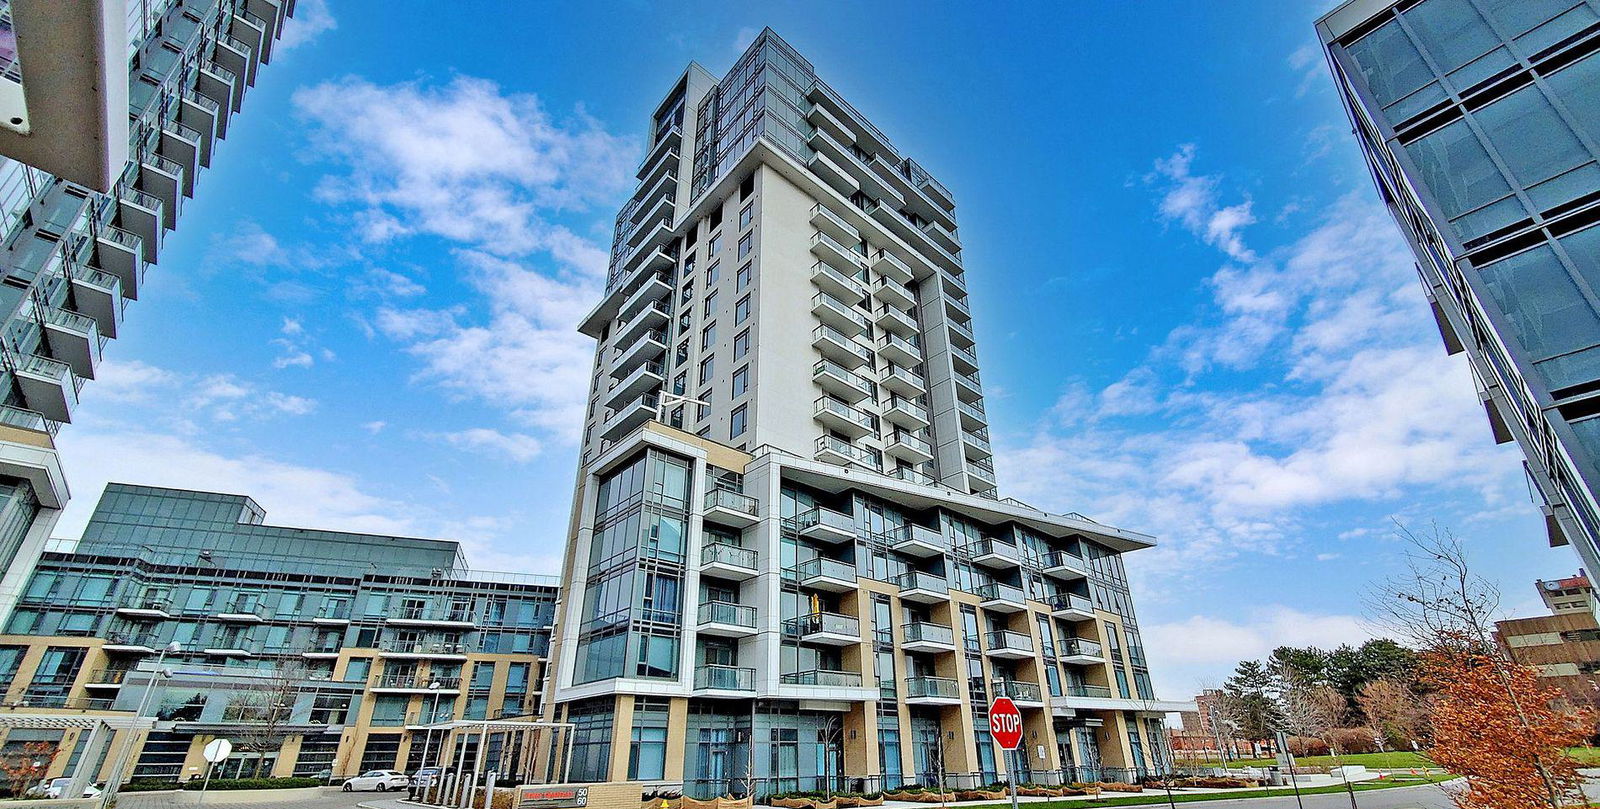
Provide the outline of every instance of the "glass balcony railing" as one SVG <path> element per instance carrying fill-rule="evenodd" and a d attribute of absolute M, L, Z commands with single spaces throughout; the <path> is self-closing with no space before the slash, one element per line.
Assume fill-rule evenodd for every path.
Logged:
<path fill-rule="evenodd" d="M 795 569 L 797 579 L 803 582 L 809 579 L 820 578 L 829 578 L 849 582 L 854 582 L 857 576 L 856 568 L 851 564 L 832 559 L 818 557 L 798 564 Z"/>
<path fill-rule="evenodd" d="M 752 516 L 757 513 L 757 502 L 754 498 L 744 494 L 725 489 L 716 488 L 707 492 L 704 503 L 704 509 L 723 508 Z"/>
<path fill-rule="evenodd" d="M 824 324 L 818 326 L 813 332 L 814 341 L 828 340 L 834 342 L 847 351 L 865 361 L 870 359 L 871 353 L 868 349 L 854 342 L 853 338 L 830 326 Z"/>
<path fill-rule="evenodd" d="M 841 532 L 854 534 L 856 530 L 855 521 L 851 516 L 825 508 L 816 507 L 799 514 L 794 518 L 796 527 L 801 532 L 816 526 L 823 526 Z"/>
<path fill-rule="evenodd" d="M 908 678 L 905 683 L 905 697 L 910 698 L 930 698 L 959 699 L 961 693 L 959 684 L 956 680 L 948 678 L 928 676 Z"/>
<path fill-rule="evenodd" d="M 813 310 L 824 308 L 829 309 L 846 321 L 854 324 L 863 331 L 867 328 L 867 319 L 852 306 L 826 293 L 819 293 L 812 298 Z"/>
<path fill-rule="evenodd" d="M 878 341 L 879 350 L 892 346 L 900 349 L 914 356 L 920 356 L 920 347 L 915 339 L 909 339 L 893 333 L 885 333 Z"/>
<path fill-rule="evenodd" d="M 949 590 L 948 579 L 925 571 L 910 571 L 895 578 L 895 582 L 902 591 L 909 590 L 929 590 L 942 593 Z"/>
<path fill-rule="evenodd" d="M 816 612 L 789 619 L 785 624 L 786 633 L 793 637 L 803 637 L 816 634 L 828 634 L 855 637 L 860 637 L 860 627 L 859 620 L 850 616 L 824 612 Z"/>
<path fill-rule="evenodd" d="M 755 668 L 720 665 L 703 665 L 696 668 L 694 684 L 695 689 L 710 689 L 730 691 L 754 691 Z"/>
<path fill-rule="evenodd" d="M 820 276 L 824 277 L 838 287 L 850 291 L 851 295 L 858 299 L 866 297 L 866 291 L 860 281 L 845 275 L 825 262 L 820 261 L 813 265 L 813 278 Z M 828 238 L 819 234 L 825 241 L 832 242 Z"/>
<path fill-rule="evenodd" d="M 819 218 L 824 218 L 840 230 L 847 233 L 853 233 L 857 230 L 831 209 L 821 203 L 817 203 L 810 212 L 813 219 Z"/>
<path fill-rule="evenodd" d="M 1103 647 L 1099 642 L 1084 638 L 1068 638 L 1059 641 L 1057 645 L 1058 655 L 1063 657 L 1076 656 L 1103 657 Z"/>
<path fill-rule="evenodd" d="M 1000 696 L 1006 696 L 1016 700 L 1031 702 L 1039 702 L 1043 700 L 1040 687 L 1036 684 L 1006 679 L 997 679 L 993 682 L 995 695 Z"/>
<path fill-rule="evenodd" d="M 862 687 L 862 678 L 859 673 L 853 672 L 816 669 L 782 674 L 780 680 L 783 684 L 843 688 L 857 688 Z"/>
<path fill-rule="evenodd" d="M 882 463 L 881 459 L 874 451 L 867 448 L 858 446 L 833 436 L 819 436 L 816 445 L 816 451 L 818 455 L 828 452 L 843 456 L 852 462 L 874 469 L 881 469 Z"/>
<path fill-rule="evenodd" d="M 902 410 L 924 422 L 928 422 L 930 418 L 928 409 L 920 404 L 896 394 L 889 399 L 886 410 Z"/>
<path fill-rule="evenodd" d="M 902 627 L 904 642 L 908 644 L 920 642 L 954 646 L 954 631 L 949 627 L 927 622 L 914 622 L 906 624 Z"/>
<path fill-rule="evenodd" d="M 46 434 L 55 435 L 59 427 L 57 423 L 46 418 L 41 414 L 30 410 L 9 406 L 0 406 L 0 424 Z"/>
<path fill-rule="evenodd" d="M 1081 595 L 1066 593 L 1059 593 L 1050 597 L 1048 601 L 1053 611 L 1073 611 L 1087 613 L 1092 613 L 1093 605 L 1089 598 Z"/>
<path fill-rule="evenodd" d="M 986 602 L 995 601 L 1004 602 L 1019 605 L 1023 604 L 1025 597 L 1021 589 L 1012 585 L 994 582 L 975 587 L 973 592 Z"/>
<path fill-rule="evenodd" d="M 998 630 L 987 633 L 986 638 L 989 650 L 1009 650 L 1023 652 L 1032 652 L 1034 647 L 1031 637 L 1027 634 L 1010 630 Z"/>
<path fill-rule="evenodd" d="M 828 374 L 837 377 L 852 386 L 869 395 L 874 392 L 873 383 L 869 380 L 864 379 L 854 372 L 830 360 L 822 360 L 813 365 L 813 377 Z"/>
<path fill-rule="evenodd" d="M 756 627 L 756 607 L 724 601 L 708 601 L 699 606 L 698 618 L 700 625 L 713 623 L 750 628 Z"/>
<path fill-rule="evenodd" d="M 1067 696 L 1094 698 L 1113 698 L 1113 692 L 1109 687 L 1096 685 L 1078 684 L 1069 684 L 1066 688 Z"/>
<path fill-rule="evenodd" d="M 916 435 L 904 430 L 896 429 L 892 436 L 892 442 L 903 444 L 927 455 L 933 455 L 933 448 L 930 442 Z"/>
<path fill-rule="evenodd" d="M 757 566 L 757 555 L 755 550 L 739 546 L 717 542 L 713 542 L 702 547 L 702 564 L 713 564 L 717 563 L 754 570 Z"/>
<path fill-rule="evenodd" d="M 1020 562 L 1020 552 L 1017 546 L 988 537 L 984 537 L 966 546 L 969 555 L 975 558 L 982 557 L 995 557 L 1014 562 Z"/>
<path fill-rule="evenodd" d="M 821 397 L 816 400 L 815 410 L 817 414 L 827 413 L 838 417 L 869 431 L 876 430 L 877 426 L 874 417 L 840 401 L 826 397 Z"/>
<path fill-rule="evenodd" d="M 907 466 L 898 468 L 893 471 L 892 476 L 905 481 L 926 485 L 933 485 L 938 482 L 931 476 L 912 467 Z"/>

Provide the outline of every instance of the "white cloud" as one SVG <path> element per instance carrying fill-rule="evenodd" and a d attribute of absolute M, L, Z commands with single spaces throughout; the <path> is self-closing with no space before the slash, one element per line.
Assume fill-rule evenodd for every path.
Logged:
<path fill-rule="evenodd" d="M 1159 210 L 1164 219 L 1178 222 L 1185 228 L 1238 261 L 1254 261 L 1255 255 L 1244 244 L 1240 230 L 1256 222 L 1249 199 L 1229 206 L 1220 205 L 1218 190 L 1220 176 L 1193 175 L 1192 167 L 1196 149 L 1195 144 L 1184 144 L 1172 156 L 1156 161 L 1154 172 L 1146 177 L 1146 182 L 1163 187 Z"/>
<path fill-rule="evenodd" d="M 1196 614 L 1179 620 L 1141 625 L 1142 640 L 1152 659 L 1152 670 L 1157 682 L 1157 692 L 1168 698 L 1189 698 L 1203 685 L 1214 685 L 1241 660 L 1264 658 L 1280 646 L 1315 646 L 1326 649 L 1345 644 L 1358 645 L 1373 636 L 1366 624 L 1358 616 L 1308 613 L 1279 604 L 1256 608 L 1232 620 Z"/>
<path fill-rule="evenodd" d="M 296 14 L 286 26 L 277 45 L 278 50 L 287 51 L 299 47 L 312 41 L 321 35 L 337 28 L 337 21 L 333 16 L 325 0 L 299 0 L 296 9 Z"/>
<path fill-rule="evenodd" d="M 380 420 L 376 420 L 362 423 L 362 428 L 371 434 L 376 435 L 384 430 L 387 426 L 387 422 Z"/>
<path fill-rule="evenodd" d="M 316 410 L 317 402 L 313 399 L 268 389 L 232 374 L 187 374 L 164 369 L 139 361 L 107 361 L 98 368 L 95 384 L 85 393 L 86 398 L 142 405 L 159 405 L 158 417 L 174 428 L 190 431 L 196 418 L 218 422 L 306 415 Z"/>
<path fill-rule="evenodd" d="M 522 463 L 532 460 L 540 454 L 542 447 L 537 439 L 529 435 L 517 433 L 504 433 L 490 428 L 472 428 L 456 432 L 427 434 L 427 437 L 455 447 Z"/>

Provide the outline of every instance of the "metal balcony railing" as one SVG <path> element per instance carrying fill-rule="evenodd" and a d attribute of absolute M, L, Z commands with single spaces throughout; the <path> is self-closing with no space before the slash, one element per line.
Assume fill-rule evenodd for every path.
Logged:
<path fill-rule="evenodd" d="M 1040 687 L 1036 684 L 1007 679 L 996 679 L 993 683 L 996 696 L 1006 696 L 1016 700 L 1035 702 L 1043 701 Z"/>
<path fill-rule="evenodd" d="M 709 564 L 718 563 L 754 570 L 757 566 L 757 555 L 755 550 L 725 543 L 714 542 L 704 545 L 702 551 L 702 564 Z"/>
<path fill-rule="evenodd" d="M 1066 638 L 1057 643 L 1058 656 L 1088 656 L 1099 657 L 1103 656 L 1103 648 L 1100 642 L 1085 638 Z"/>
<path fill-rule="evenodd" d="M 703 665 L 696 668 L 694 684 L 695 689 L 709 689 L 733 691 L 754 691 L 755 668 L 720 665 Z"/>
<path fill-rule="evenodd" d="M 946 578 L 924 571 L 910 571 L 895 578 L 895 582 L 901 590 L 910 590 L 917 589 L 943 592 L 949 590 L 949 584 Z"/>
<path fill-rule="evenodd" d="M 909 698 L 936 698 L 959 699 L 961 693 L 959 683 L 954 679 L 930 676 L 907 678 L 905 685 L 905 696 Z"/>
<path fill-rule="evenodd" d="M 858 688 L 862 686 L 862 677 L 858 672 L 813 669 L 809 670 L 782 674 L 779 681 L 784 684 L 843 688 Z"/>
<path fill-rule="evenodd" d="M 1032 652 L 1034 647 L 1031 637 L 1027 634 L 1009 630 L 998 630 L 987 633 L 986 640 L 989 650 L 1013 650 L 1023 652 Z"/>
<path fill-rule="evenodd" d="M 950 627 L 926 622 L 914 622 L 903 625 L 902 630 L 904 643 L 924 642 L 948 645 L 954 645 L 954 632 Z"/>
<path fill-rule="evenodd" d="M 716 623 L 749 628 L 756 627 L 756 607 L 725 601 L 708 601 L 699 606 L 698 619 L 700 624 Z"/>
<path fill-rule="evenodd" d="M 1071 610 L 1086 612 L 1093 612 L 1092 600 L 1084 596 L 1068 593 L 1059 593 L 1048 598 L 1048 602 L 1054 611 Z"/>
<path fill-rule="evenodd" d="M 795 569 L 796 578 L 802 582 L 808 579 L 824 577 L 832 578 L 852 583 L 857 577 L 857 571 L 853 565 L 833 559 L 818 557 L 798 564 Z"/>
<path fill-rule="evenodd" d="M 860 635 L 860 621 L 855 617 L 825 612 L 816 612 L 789 619 L 784 623 L 785 632 L 792 637 L 803 637 L 809 635 L 823 633 L 856 637 Z"/>
<path fill-rule="evenodd" d="M 716 488 L 707 492 L 704 501 L 704 508 L 708 510 L 719 507 L 724 508 L 748 515 L 756 515 L 758 510 L 756 498 L 726 489 Z"/>

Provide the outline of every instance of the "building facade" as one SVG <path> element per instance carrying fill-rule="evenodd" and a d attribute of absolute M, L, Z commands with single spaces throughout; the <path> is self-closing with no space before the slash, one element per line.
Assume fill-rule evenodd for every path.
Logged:
<path fill-rule="evenodd" d="M 445 727 L 451 722 L 536 716 L 541 710 L 542 668 L 558 589 L 555 578 L 471 571 L 455 542 L 272 526 L 249 497 L 110 484 L 76 548 L 44 552 L 0 638 L 0 726 L 12 714 L 132 714 L 146 695 L 156 725 L 148 735 L 139 734 L 124 778 L 185 780 L 203 772 L 202 747 L 214 737 L 230 738 L 236 750 L 217 775 L 351 775 L 371 769 L 406 769 L 440 762 L 477 742 Z M 81 760 L 92 763 L 96 780 L 112 779 L 121 734 L 88 751 L 85 737 L 11 728 L 0 751 L 42 741 L 62 743 L 56 773 Z M 485 752 L 489 768 L 510 773 L 530 754 L 501 744 Z"/>
<path fill-rule="evenodd" d="M 638 172 L 638 190 L 618 216 L 606 295 L 580 328 L 599 342 L 552 653 L 549 719 L 571 723 L 573 779 L 683 782 L 688 795 L 891 787 L 911 782 L 986 783 L 1002 779 L 1001 753 L 989 738 L 988 705 L 1009 695 L 1024 713 L 1025 743 L 1010 761 L 1020 780 L 1052 781 L 1139 777 L 1167 766 L 1162 715 L 1186 704 L 1159 701 L 1152 690 L 1121 554 L 1152 545 L 1151 538 L 1074 515 L 1052 515 L 997 494 L 953 197 L 814 73 L 812 66 L 769 29 L 721 79 L 691 63 L 652 115 L 652 144 Z"/>
<path fill-rule="evenodd" d="M 12 25 L 13 10 L 46 27 L 15 31 L 21 40 L 71 42 L 68 30 L 50 32 L 48 10 L 124 14 L 106 23 L 127 26 L 110 39 L 118 42 L 116 80 L 125 83 L 123 109 L 112 116 L 113 134 L 67 129 L 35 132 L 21 146 L 46 138 L 106 148 L 106 136 L 126 139 L 127 147 L 106 154 L 127 154 L 104 193 L 13 159 L 0 159 L 0 248 L 4 277 L 0 287 L 0 568 L 0 622 L 7 616 L 69 496 L 53 438 L 60 424 L 69 422 L 84 382 L 94 379 L 104 344 L 120 332 L 126 302 L 138 297 L 147 266 L 158 259 L 164 235 L 175 227 L 185 200 L 194 195 L 198 170 L 208 165 L 293 10 L 293 0 L 162 0 L 158 2 L 13 3 L 0 0 L 0 31 Z M 29 71 L 24 53 L 0 51 L 0 107 L 11 84 L 47 86 L 58 78 L 43 51 Z M 9 131 L 0 141 L 5 154 L 16 154 Z"/>
<path fill-rule="evenodd" d="M 1594 590 L 1586 575 L 1581 570 L 1578 575 L 1552 581 L 1539 581 L 1536 586 L 1551 615 L 1496 622 L 1496 640 L 1513 660 L 1536 669 L 1542 682 L 1561 690 L 1572 705 L 1592 709 L 1600 707 L 1600 629 L 1593 607 Z"/>
<path fill-rule="evenodd" d="M 1351 0 L 1323 17 L 1316 25 L 1377 187 L 1416 256 L 1418 270 L 1448 352 L 1466 351 L 1496 442 L 1519 442 L 1554 545 L 1571 544 L 1588 570 L 1600 563 L 1600 514 L 1595 493 L 1600 477 L 1600 213 L 1600 5 L 1593 0 L 1430 0 L 1399 2 Z"/>

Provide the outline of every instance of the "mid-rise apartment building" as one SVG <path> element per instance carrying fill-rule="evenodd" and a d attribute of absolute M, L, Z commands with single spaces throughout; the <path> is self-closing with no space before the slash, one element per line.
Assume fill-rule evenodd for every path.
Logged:
<path fill-rule="evenodd" d="M 1587 576 L 1581 570 L 1576 576 L 1550 581 L 1538 581 L 1536 586 L 1551 615 L 1495 622 L 1495 632 L 1498 643 L 1513 660 L 1536 669 L 1542 682 L 1559 689 L 1572 704 L 1586 708 L 1600 707 L 1600 628 L 1593 608 L 1594 590 Z"/>
<path fill-rule="evenodd" d="M 598 344 L 552 653 L 549 718 L 570 723 L 572 779 L 683 782 L 687 795 L 890 787 L 912 782 L 987 783 L 1001 778 L 1001 754 L 989 737 L 988 706 L 1004 694 L 1022 708 L 1026 741 L 1010 762 L 1021 780 L 1056 782 L 1138 777 L 1167 767 L 1163 715 L 1186 706 L 1154 695 L 1121 556 L 1154 540 L 1074 514 L 1050 514 L 998 495 L 952 193 L 817 76 L 808 62 L 768 29 L 721 79 L 691 63 L 652 114 L 652 143 L 638 171 L 638 191 L 618 215 L 606 296 L 581 325 Z"/>
<path fill-rule="evenodd" d="M 294 0 L 145 0 L 129 3 L 96 0 L 68 3 L 0 0 L 0 31 L 14 35 L 16 48 L 0 48 L 0 116 L 21 103 L 28 113 L 0 118 L 0 175 L 0 477 L 0 621 L 4 620 L 70 495 L 53 442 L 58 426 L 71 420 L 83 385 L 95 377 L 104 345 L 121 331 L 126 303 L 139 297 L 147 267 L 159 258 L 164 235 L 175 227 L 186 200 L 194 195 L 199 171 L 209 165 L 293 10 Z M 105 70 L 122 86 L 106 88 Z"/>
<path fill-rule="evenodd" d="M 1571 544 L 1588 570 L 1600 563 L 1600 346 L 1600 2 L 1591 0 L 1350 0 L 1320 19 L 1317 28 L 1377 188 L 1415 254 L 1420 277 L 1448 352 L 1466 352 L 1496 441 L 1520 444 L 1530 480 L 1540 495 L 1552 545 Z"/>
<path fill-rule="evenodd" d="M 230 738 L 236 750 L 215 777 L 349 775 L 372 769 L 405 769 L 456 761 L 464 748 L 477 763 L 477 737 L 454 729 L 454 723 L 534 716 L 541 712 L 542 667 L 558 589 L 555 578 L 473 571 L 454 542 L 267 525 L 260 505 L 244 496 L 110 484 L 77 546 L 44 552 L 0 638 L 0 747 L 10 750 L 39 740 L 62 745 L 51 774 L 85 761 L 98 781 L 113 779 L 117 749 L 135 733 L 123 778 L 185 780 L 204 773 L 201 749 L 214 737 Z M 148 734 L 126 729 L 91 740 L 79 732 L 9 722 L 19 716 L 132 717 L 143 700 L 155 724 Z M 485 751 L 483 766 L 504 773 L 522 772 L 533 755 L 516 747 L 530 737 L 512 733 Z"/>

